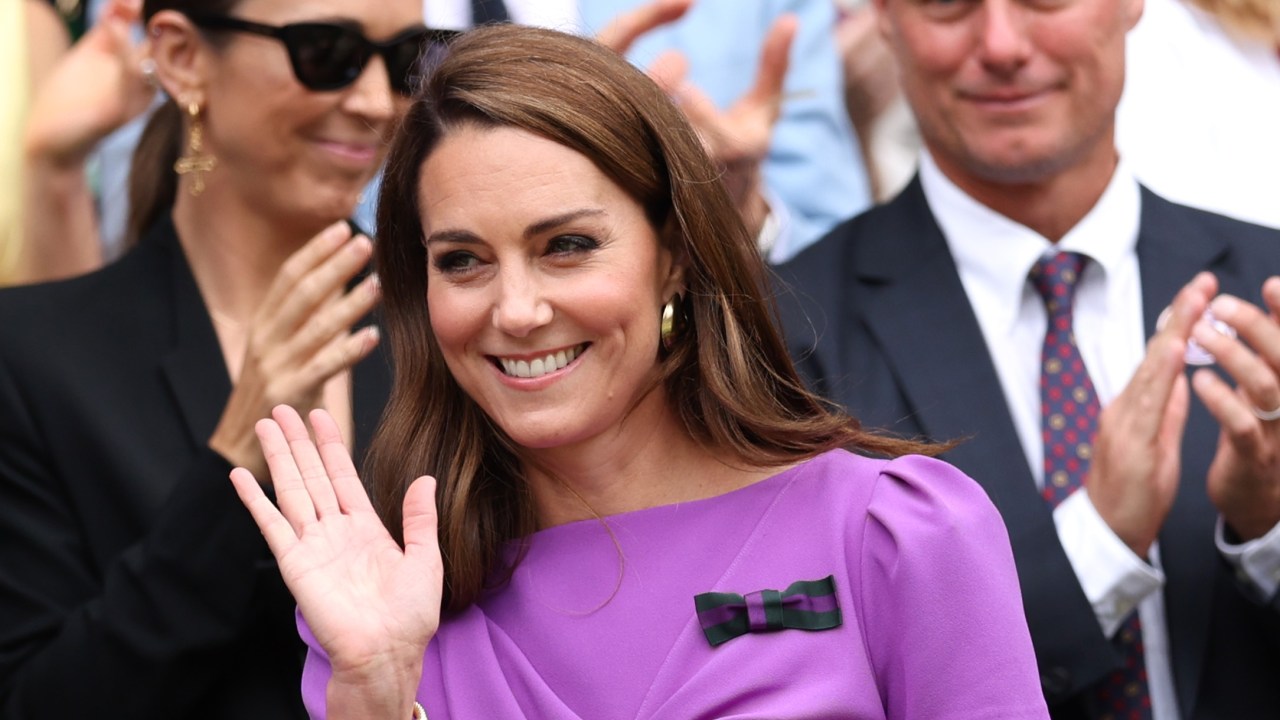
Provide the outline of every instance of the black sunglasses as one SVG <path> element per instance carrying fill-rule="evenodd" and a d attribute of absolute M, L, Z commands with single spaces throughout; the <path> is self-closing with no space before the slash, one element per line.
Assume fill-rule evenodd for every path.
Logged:
<path fill-rule="evenodd" d="M 401 95 L 412 95 L 424 68 L 434 65 L 444 55 L 447 43 L 460 31 L 431 29 L 423 27 L 411 28 L 384 42 L 373 42 L 354 27 L 335 23 L 309 22 L 273 26 L 227 16 L 188 14 L 190 21 L 202 29 L 246 32 L 277 39 L 286 46 L 295 77 L 304 86 L 313 91 L 334 91 L 351 85 L 362 73 L 367 63 L 375 53 L 381 55 L 388 72 L 391 87 Z"/>

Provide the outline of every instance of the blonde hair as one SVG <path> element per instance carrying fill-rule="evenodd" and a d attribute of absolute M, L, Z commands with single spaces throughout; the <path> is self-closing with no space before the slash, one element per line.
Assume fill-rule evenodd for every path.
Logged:
<path fill-rule="evenodd" d="M 0 5 L 0 187 L 5 188 L 0 194 L 0 286 L 11 283 L 16 272 L 22 238 L 23 219 L 22 215 L 24 186 L 22 154 L 24 125 L 30 98 L 30 84 L 26 27 L 26 0 L 1 0 Z"/>
<path fill-rule="evenodd" d="M 1217 17 L 1225 26 L 1247 35 L 1280 45 L 1280 0 L 1189 0 L 1195 5 Z"/>

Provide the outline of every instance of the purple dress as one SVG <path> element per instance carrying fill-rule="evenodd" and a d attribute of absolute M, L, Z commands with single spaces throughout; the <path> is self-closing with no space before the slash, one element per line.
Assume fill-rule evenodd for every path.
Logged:
<path fill-rule="evenodd" d="M 913 455 L 886 462 L 835 450 L 759 483 L 720 496 L 554 527 L 536 533 L 511 582 L 444 622 L 428 647 L 418 697 L 432 720 L 556 719 L 831 718 L 1047 718 L 1007 536 L 999 515 L 977 483 L 943 462 Z M 301 619 L 300 634 L 310 647 L 303 678 L 304 700 L 313 718 L 323 718 L 330 663 Z"/>

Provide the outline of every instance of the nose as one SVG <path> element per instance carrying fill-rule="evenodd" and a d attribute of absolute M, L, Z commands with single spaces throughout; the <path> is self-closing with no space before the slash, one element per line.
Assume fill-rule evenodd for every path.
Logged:
<path fill-rule="evenodd" d="M 980 57 L 984 66 L 997 74 L 1006 75 L 1015 71 L 1027 62 L 1031 49 L 1031 42 L 1028 34 L 1027 11 L 1018 0 L 987 0 L 983 4 L 979 33 Z"/>
<path fill-rule="evenodd" d="M 526 337 L 536 329 L 549 323 L 552 318 L 552 307 L 546 299 L 536 278 L 529 272 L 522 270 L 502 271 L 497 285 L 499 294 L 494 305 L 492 319 L 494 327 L 502 332 L 515 337 Z"/>
<path fill-rule="evenodd" d="M 382 57 L 375 52 L 367 63 L 358 77 L 343 98 L 343 107 L 350 113 L 361 116 L 371 121 L 385 122 L 391 119 L 395 112 L 395 101 L 397 96 L 391 88 L 388 72 Z"/>

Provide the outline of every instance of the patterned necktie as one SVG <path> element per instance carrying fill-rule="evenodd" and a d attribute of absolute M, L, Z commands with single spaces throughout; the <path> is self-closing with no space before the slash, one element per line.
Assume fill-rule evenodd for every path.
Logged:
<path fill-rule="evenodd" d="M 510 18 L 503 0 L 471 0 L 472 22 L 473 27 L 491 23 L 501 23 L 510 22 Z"/>
<path fill-rule="evenodd" d="M 1081 486 L 1089 467 L 1100 408 L 1096 393 L 1076 343 L 1073 328 L 1073 304 L 1076 285 L 1085 263 L 1084 255 L 1063 252 L 1037 262 L 1031 270 L 1029 279 L 1044 301 L 1048 316 L 1048 325 L 1042 350 L 1040 383 L 1042 432 L 1044 451 L 1044 499 L 1054 508 Z M 1136 610 L 1122 623 L 1114 641 L 1123 658 L 1123 666 L 1098 683 L 1093 696 L 1095 715 L 1100 720 L 1151 720 L 1151 708 L 1140 623 Z"/>

